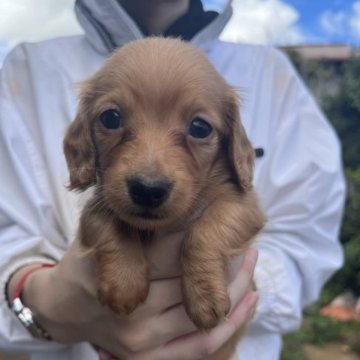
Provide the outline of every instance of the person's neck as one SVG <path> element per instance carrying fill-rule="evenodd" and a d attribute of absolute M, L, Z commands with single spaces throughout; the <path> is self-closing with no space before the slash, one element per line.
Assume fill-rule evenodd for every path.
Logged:
<path fill-rule="evenodd" d="M 148 33 L 154 35 L 160 35 L 173 23 L 187 12 L 190 0 L 153 0 L 149 1 L 139 0 L 118 0 L 123 7 L 139 26 L 147 30 Z"/>

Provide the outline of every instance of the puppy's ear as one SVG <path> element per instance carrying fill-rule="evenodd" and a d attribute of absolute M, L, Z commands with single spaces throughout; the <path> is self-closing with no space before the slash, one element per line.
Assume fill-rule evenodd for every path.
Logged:
<path fill-rule="evenodd" d="M 226 114 L 228 130 L 228 156 L 232 169 L 234 172 L 238 184 L 243 191 L 249 191 L 252 187 L 253 170 L 255 157 L 255 152 L 247 136 L 244 128 L 240 121 L 239 108 L 239 101 L 235 91 L 233 89 L 229 89 L 228 98 L 226 102 Z"/>
<path fill-rule="evenodd" d="M 96 171 L 95 167 L 96 159 L 95 147 L 92 139 L 91 126 L 86 114 L 86 107 L 84 99 L 81 98 L 78 113 L 75 119 L 71 124 L 68 129 L 63 142 L 64 152 L 68 167 L 70 176 L 70 180 L 69 189 L 83 191 L 96 183 Z"/>

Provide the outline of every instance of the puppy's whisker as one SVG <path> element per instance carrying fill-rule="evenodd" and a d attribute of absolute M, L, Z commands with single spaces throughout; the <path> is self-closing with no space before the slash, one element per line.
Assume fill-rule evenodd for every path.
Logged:
<path fill-rule="evenodd" d="M 88 253 L 97 255 L 98 292 L 101 301 L 117 314 L 130 313 L 145 300 L 148 292 L 149 266 L 146 254 L 146 241 L 172 230 L 184 229 L 181 263 L 183 302 L 188 315 L 199 329 L 208 330 L 217 325 L 229 312 L 230 301 L 227 296 L 225 266 L 231 256 L 244 248 L 261 228 L 264 220 L 251 185 L 254 152 L 239 118 L 239 98 L 246 98 L 247 89 L 230 87 L 201 52 L 179 40 L 153 38 L 122 46 L 90 80 L 82 84 L 77 116 L 70 126 L 64 141 L 64 150 L 70 173 L 71 189 L 83 191 L 93 186 L 94 191 L 83 211 L 80 221 L 79 240 Z M 226 360 L 234 350 L 235 339 L 224 351 L 218 350 L 219 356 L 210 359 Z"/>

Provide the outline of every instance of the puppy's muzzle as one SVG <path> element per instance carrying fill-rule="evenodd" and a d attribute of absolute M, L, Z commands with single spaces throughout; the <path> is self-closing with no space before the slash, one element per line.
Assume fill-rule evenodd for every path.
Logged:
<path fill-rule="evenodd" d="M 172 186 L 171 182 L 167 180 L 155 181 L 148 180 L 139 178 L 132 178 L 127 181 L 128 192 L 133 203 L 136 205 L 152 209 L 156 208 L 163 204 L 166 201 L 170 194 Z"/>

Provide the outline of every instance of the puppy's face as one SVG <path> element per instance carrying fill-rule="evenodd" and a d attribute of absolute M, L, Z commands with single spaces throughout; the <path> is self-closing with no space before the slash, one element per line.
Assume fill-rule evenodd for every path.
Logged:
<path fill-rule="evenodd" d="M 239 122 L 236 96 L 222 78 L 198 51 L 178 40 L 148 39 L 129 44 L 117 52 L 94 77 L 86 83 L 81 94 L 79 111 L 77 117 L 70 127 L 65 140 L 65 153 L 69 166 L 72 188 L 83 190 L 92 185 L 96 184 L 105 202 L 125 221 L 134 226 L 149 229 L 171 224 L 195 210 L 203 190 L 222 181 L 236 181 L 243 192 L 250 187 L 253 152 Z"/>

